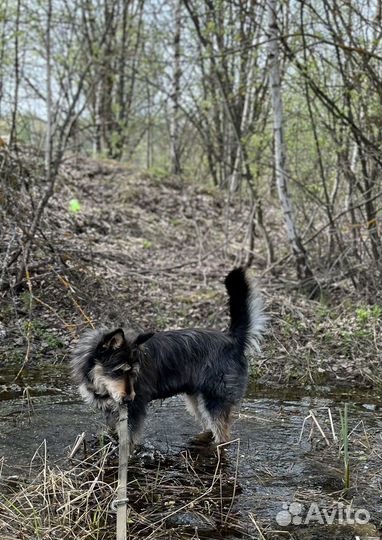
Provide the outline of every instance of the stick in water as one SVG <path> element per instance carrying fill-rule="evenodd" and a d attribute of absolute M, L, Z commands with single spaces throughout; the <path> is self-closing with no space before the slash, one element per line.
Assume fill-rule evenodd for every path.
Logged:
<path fill-rule="evenodd" d="M 119 413 L 119 459 L 117 499 L 115 502 L 117 509 L 117 540 L 127 540 L 127 472 L 129 452 L 128 429 L 128 409 L 127 405 L 121 405 Z"/>

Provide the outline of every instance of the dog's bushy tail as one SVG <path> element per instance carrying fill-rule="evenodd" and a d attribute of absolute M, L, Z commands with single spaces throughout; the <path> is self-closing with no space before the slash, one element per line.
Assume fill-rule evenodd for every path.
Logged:
<path fill-rule="evenodd" d="M 267 318 L 263 311 L 263 301 L 253 282 L 251 282 L 243 268 L 236 268 L 229 273 L 225 280 L 225 284 L 229 297 L 229 306 L 231 318 L 231 322 L 229 330 L 232 335 L 239 343 L 243 349 L 251 345 L 258 350 L 261 349 L 259 345 L 266 326 Z"/>

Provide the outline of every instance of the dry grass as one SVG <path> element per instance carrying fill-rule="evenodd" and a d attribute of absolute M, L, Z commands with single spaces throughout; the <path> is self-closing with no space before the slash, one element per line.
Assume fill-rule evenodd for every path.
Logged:
<path fill-rule="evenodd" d="M 368 304 L 355 293 L 331 298 L 324 298 L 320 301 L 311 301 L 291 291 L 275 290 L 274 284 L 270 281 L 266 291 L 268 299 L 268 311 L 271 316 L 270 332 L 263 349 L 265 358 L 254 358 L 254 365 L 257 377 L 265 383 L 278 383 L 304 389 L 330 385 L 335 388 L 346 388 L 350 390 L 370 388 L 376 390 L 382 388 L 382 366 L 380 360 L 382 353 L 382 343 L 379 338 L 382 330 L 382 309 L 378 303 Z"/>
<path fill-rule="evenodd" d="M 236 458 L 231 466 L 226 462 L 224 445 L 219 446 L 215 453 L 209 454 L 202 462 L 188 451 L 174 457 L 159 457 L 150 463 L 134 458 L 129 468 L 128 491 L 128 524 L 129 538 L 157 539 L 170 534 L 173 539 L 195 538 L 196 531 L 223 534 L 229 531 L 235 536 L 245 534 L 245 529 L 233 511 L 233 504 L 238 491 L 237 474 L 239 447 L 238 440 L 229 444 L 236 450 Z M 78 460 L 65 470 L 50 466 L 47 459 L 46 445 L 42 444 L 32 461 L 41 460 L 42 464 L 37 474 L 33 472 L 23 484 L 8 486 L 0 502 L 0 536 L 2 540 L 28 539 L 45 540 L 57 538 L 61 540 L 80 539 L 104 540 L 115 538 L 115 512 L 112 504 L 116 497 L 117 458 L 115 446 L 110 442 L 84 459 Z"/>
<path fill-rule="evenodd" d="M 114 496 L 114 484 L 105 480 L 106 466 L 112 447 L 111 442 L 85 460 L 77 463 L 65 471 L 48 465 L 45 444 L 40 447 L 39 452 L 43 463 L 41 469 L 36 475 L 32 473 L 28 481 L 22 486 L 15 486 L 2 496 L 0 503 L 0 528 L 2 540 L 29 539 L 71 539 L 80 538 L 84 540 L 89 538 L 94 539 L 107 538 L 112 524 L 109 512 L 109 506 Z"/>

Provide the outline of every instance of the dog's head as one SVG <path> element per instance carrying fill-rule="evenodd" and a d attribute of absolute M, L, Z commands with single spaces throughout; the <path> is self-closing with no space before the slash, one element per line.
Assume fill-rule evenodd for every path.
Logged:
<path fill-rule="evenodd" d="M 139 346 L 151 337 L 154 333 L 141 334 L 137 336 L 126 335 L 123 329 L 119 328 L 113 331 L 99 330 L 87 332 L 80 340 L 72 355 L 71 363 L 73 380 L 78 384 L 81 396 L 89 403 L 102 409 L 109 408 L 114 408 L 124 401 L 134 399 L 134 387 L 132 381 L 136 381 L 139 371 L 140 364 L 139 357 Z"/>

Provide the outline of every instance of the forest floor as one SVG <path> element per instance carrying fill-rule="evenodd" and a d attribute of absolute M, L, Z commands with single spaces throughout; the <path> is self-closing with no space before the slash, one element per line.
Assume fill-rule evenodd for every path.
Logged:
<path fill-rule="evenodd" d="M 223 279 L 232 267 L 241 263 L 247 258 L 249 203 L 238 195 L 227 201 L 219 190 L 171 178 L 143 174 L 118 163 L 75 157 L 65 162 L 55 196 L 50 201 L 39 229 L 37 241 L 29 267 L 29 283 L 20 294 L 2 292 L 0 312 L 0 365 L 45 362 L 67 362 L 70 345 L 86 326 L 104 324 L 112 327 L 121 325 L 144 329 L 165 329 L 192 326 L 225 329 L 228 321 Z M 263 292 L 270 321 L 261 354 L 251 357 L 252 377 L 260 385 L 288 385 L 305 390 L 322 386 L 380 389 L 382 381 L 380 332 L 382 308 L 355 291 L 346 280 L 325 290 L 320 301 L 307 299 L 296 287 L 289 265 L 279 265 L 267 270 L 265 257 L 256 246 L 253 270 Z M 270 219 L 277 258 L 286 260 L 289 252 L 282 226 L 275 218 Z M 2 236 L 3 250 L 12 237 L 12 221 L 8 221 Z M 77 212 L 70 211 L 70 202 L 77 198 L 81 207 Z M 28 214 L 26 202 L 18 212 Z M 262 244 L 255 238 L 255 246 Z"/>

